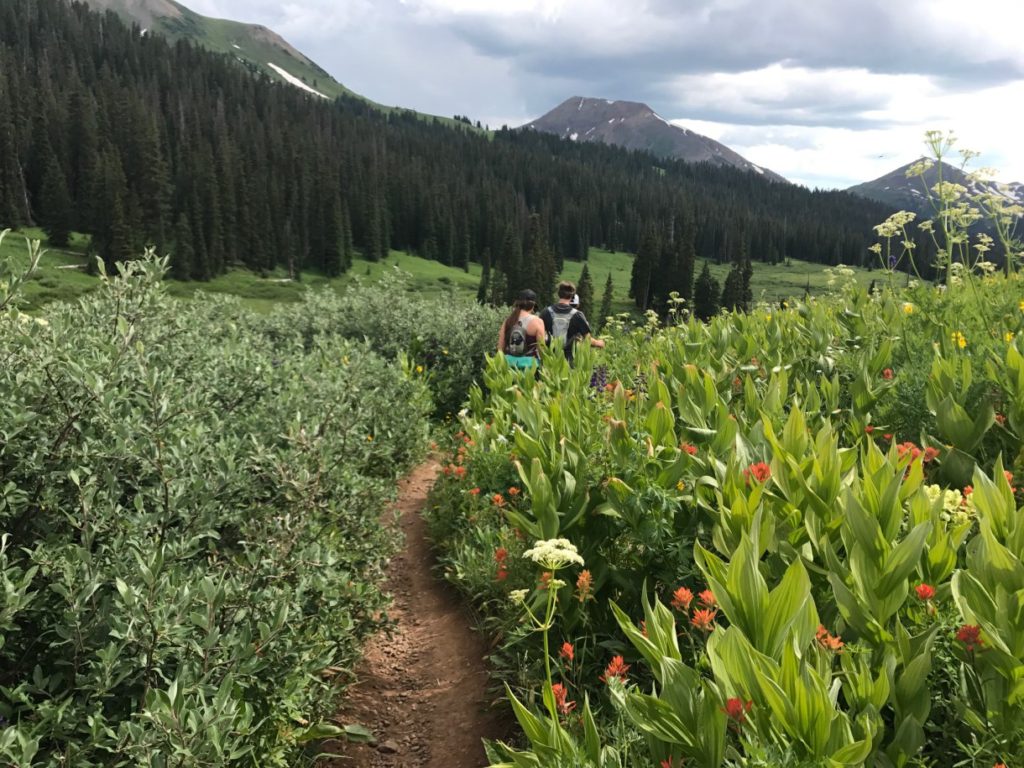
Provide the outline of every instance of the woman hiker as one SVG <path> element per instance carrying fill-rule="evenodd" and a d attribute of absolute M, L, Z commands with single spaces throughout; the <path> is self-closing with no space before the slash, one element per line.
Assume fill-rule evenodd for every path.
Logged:
<path fill-rule="evenodd" d="M 498 351 L 503 353 L 510 366 L 519 369 L 535 369 L 539 364 L 538 344 L 545 341 L 546 337 L 544 323 L 534 312 L 537 304 L 537 298 L 534 291 L 526 289 L 519 293 L 512 311 L 502 325 L 498 340 Z"/>

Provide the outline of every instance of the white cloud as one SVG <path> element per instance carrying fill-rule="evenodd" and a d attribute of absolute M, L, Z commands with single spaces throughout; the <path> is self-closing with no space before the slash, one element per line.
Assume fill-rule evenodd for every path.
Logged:
<path fill-rule="evenodd" d="M 683 114 L 719 113 L 730 118 L 706 121 L 678 118 L 672 122 L 720 140 L 752 161 L 808 186 L 844 187 L 879 176 L 924 153 L 923 136 L 926 129 L 951 130 L 958 136 L 958 146 L 983 152 L 977 163 L 995 168 L 1001 181 L 1024 180 L 1024 155 L 1019 146 L 1018 105 L 1024 101 L 1024 82 L 1020 81 L 974 91 L 944 90 L 935 81 L 916 75 L 878 75 L 863 71 L 814 71 L 773 66 L 762 71 L 707 77 L 710 88 L 698 88 L 689 76 L 673 84 L 680 94 Z M 836 113 L 857 128 L 830 124 Z M 813 94 L 806 104 L 793 96 L 804 93 Z"/>

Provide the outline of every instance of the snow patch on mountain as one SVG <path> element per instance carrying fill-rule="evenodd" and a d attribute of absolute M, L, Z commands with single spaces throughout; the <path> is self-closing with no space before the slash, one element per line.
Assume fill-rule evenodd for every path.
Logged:
<path fill-rule="evenodd" d="M 283 78 L 287 82 L 299 88 L 317 96 L 327 99 L 329 97 L 306 84 L 305 82 L 289 73 L 285 70 L 272 62 L 268 62 L 267 65 Z"/>

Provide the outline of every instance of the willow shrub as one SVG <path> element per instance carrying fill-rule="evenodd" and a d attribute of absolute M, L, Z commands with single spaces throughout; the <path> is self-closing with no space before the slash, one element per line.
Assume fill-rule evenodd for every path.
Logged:
<path fill-rule="evenodd" d="M 274 335 L 268 322 L 248 315 L 231 299 L 176 301 L 164 294 L 159 263 L 143 260 L 75 305 L 51 305 L 45 315 L 30 319 L 9 306 L 0 317 L 0 703 L 0 764 L 17 766 L 105 766 L 294 765 L 333 709 L 362 639 L 379 626 L 384 600 L 378 585 L 395 542 L 379 521 L 396 472 L 416 458 L 424 445 L 429 398 L 423 386 L 363 345 L 324 333 L 308 345 Z"/>
<path fill-rule="evenodd" d="M 440 418 L 451 417 L 458 411 L 484 366 L 486 354 L 494 351 L 498 330 L 507 312 L 470 301 L 452 291 L 429 294 L 411 288 L 406 275 L 397 270 L 374 284 L 356 283 L 340 295 L 330 289 L 307 292 L 298 312 L 286 306 L 270 317 L 269 325 L 276 338 L 301 337 L 307 345 L 323 336 L 338 336 L 366 342 L 373 351 L 391 360 L 405 362 L 411 371 L 425 380 L 434 400 L 434 414 Z"/>

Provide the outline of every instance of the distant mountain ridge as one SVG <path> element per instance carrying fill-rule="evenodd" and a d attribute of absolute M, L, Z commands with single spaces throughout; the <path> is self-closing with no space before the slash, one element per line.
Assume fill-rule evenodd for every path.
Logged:
<path fill-rule="evenodd" d="M 363 98 L 335 80 L 331 75 L 274 31 L 264 26 L 204 16 L 173 0 L 82 0 L 95 10 L 110 10 L 130 22 L 136 23 L 144 30 L 157 32 L 173 40 L 188 39 L 207 49 L 232 56 L 249 68 L 326 98 L 348 95 Z"/>
<path fill-rule="evenodd" d="M 912 211 L 929 218 L 933 212 L 925 189 L 930 190 L 939 181 L 939 166 L 933 166 L 922 177 L 916 176 L 907 177 L 907 171 L 921 159 L 904 165 L 876 179 L 852 186 L 846 191 L 891 206 L 895 209 Z M 990 181 L 976 182 L 957 167 L 942 163 L 942 180 L 964 186 L 973 194 L 991 192 L 1003 196 L 1010 202 L 1024 205 L 1024 185 L 1018 182 L 1006 183 Z"/>
<path fill-rule="evenodd" d="M 634 150 L 648 151 L 660 157 L 678 159 L 691 163 L 705 162 L 748 170 L 776 181 L 785 182 L 784 177 L 749 161 L 728 147 L 710 138 L 670 123 L 645 104 L 637 102 L 573 96 L 541 117 L 522 127 L 555 134 L 574 141 L 601 142 Z"/>

